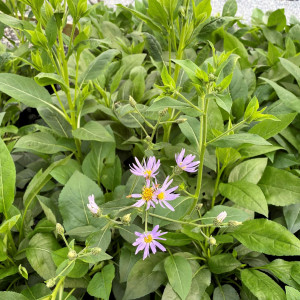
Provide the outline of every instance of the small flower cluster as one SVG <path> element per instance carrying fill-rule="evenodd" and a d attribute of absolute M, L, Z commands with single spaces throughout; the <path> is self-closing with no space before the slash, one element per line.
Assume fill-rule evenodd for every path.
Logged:
<path fill-rule="evenodd" d="M 136 157 L 135 160 L 136 164 L 134 164 L 130 167 L 130 171 L 135 175 L 145 177 L 146 182 L 140 194 L 134 194 L 127 196 L 130 198 L 141 198 L 132 206 L 137 207 L 141 207 L 146 204 L 146 211 L 151 207 L 155 208 L 155 205 L 158 204 L 162 207 L 174 211 L 174 207 L 169 202 L 174 200 L 181 195 L 173 193 L 179 187 L 177 186 L 169 188 L 173 181 L 168 175 L 162 185 L 157 183 L 156 175 L 158 174 L 158 170 L 160 166 L 160 160 L 156 160 L 155 156 L 151 156 L 147 161 L 143 160 L 142 165 Z M 156 247 L 162 251 L 166 251 L 165 247 L 155 240 L 164 240 L 166 239 L 159 237 L 167 233 L 159 231 L 159 225 L 156 225 L 152 231 L 143 233 L 135 232 L 137 238 L 133 245 L 133 246 L 137 246 L 136 254 L 140 251 L 144 250 L 143 260 L 150 255 L 150 248 L 154 255 L 156 252 Z M 184 159 L 185 149 L 183 149 L 179 154 L 175 154 L 175 158 L 178 168 L 187 172 L 196 172 L 199 164 L 199 161 L 194 162 L 195 156 L 191 155 L 187 155 Z"/>
<path fill-rule="evenodd" d="M 146 211 L 151 207 L 155 208 L 158 203 L 161 207 L 170 209 L 172 212 L 176 209 L 168 202 L 174 200 L 181 195 L 173 193 L 179 187 L 177 186 L 169 188 L 173 181 L 168 175 L 162 185 L 157 183 L 156 175 L 158 174 L 160 165 L 160 160 L 156 160 L 155 156 L 151 156 L 146 162 L 144 158 L 142 164 L 135 156 L 135 163 L 130 167 L 130 171 L 135 175 L 144 177 L 146 182 L 140 194 L 133 194 L 126 197 L 132 198 L 141 198 L 132 206 L 136 207 L 141 207 L 146 204 Z M 162 251 L 166 251 L 165 247 L 155 240 L 164 240 L 166 239 L 159 237 L 167 233 L 159 231 L 159 225 L 156 225 L 151 232 L 146 230 L 144 233 L 136 232 L 134 234 L 138 237 L 132 246 L 137 246 L 136 254 L 140 251 L 144 250 L 143 260 L 150 255 L 150 248 L 152 253 L 156 253 L 156 247 Z M 175 154 L 175 159 L 177 164 L 175 173 L 184 171 L 192 173 L 197 172 L 197 168 L 200 162 L 198 161 L 194 161 L 195 157 L 194 155 L 187 155 L 184 159 L 185 149 L 184 149 L 179 153 Z M 88 197 L 89 203 L 87 206 L 91 213 L 95 216 L 101 217 L 101 210 L 95 202 L 94 194 Z M 121 219 L 122 223 L 127 225 L 130 221 L 130 213 Z"/>

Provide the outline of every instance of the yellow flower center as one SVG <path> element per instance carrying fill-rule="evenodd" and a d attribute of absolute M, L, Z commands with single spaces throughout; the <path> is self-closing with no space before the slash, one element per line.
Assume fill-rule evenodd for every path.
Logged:
<path fill-rule="evenodd" d="M 148 236 L 144 237 L 144 242 L 149 243 L 151 243 L 153 239 L 152 235 L 150 233 Z"/>
<path fill-rule="evenodd" d="M 164 193 L 162 192 L 157 195 L 158 200 L 163 200 L 164 198 Z"/>
<path fill-rule="evenodd" d="M 147 178 L 151 178 L 150 177 L 152 173 L 152 170 L 145 170 L 144 173 L 145 176 L 146 174 Z"/>
<path fill-rule="evenodd" d="M 182 162 L 181 163 L 180 161 L 179 166 L 183 171 L 186 167 L 187 166 L 180 167 L 182 166 Z"/>
<path fill-rule="evenodd" d="M 151 188 L 146 188 L 146 186 L 143 190 L 142 195 L 142 199 L 143 199 L 148 202 L 148 201 L 152 200 L 153 194 L 153 189 Z"/>

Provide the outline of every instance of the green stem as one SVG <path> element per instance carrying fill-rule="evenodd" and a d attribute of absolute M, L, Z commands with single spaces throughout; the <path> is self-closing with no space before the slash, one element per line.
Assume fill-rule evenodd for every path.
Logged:
<path fill-rule="evenodd" d="M 51 296 L 51 300 L 56 300 L 56 298 L 57 294 L 60 289 L 60 287 L 63 283 L 65 279 L 65 276 L 63 276 L 59 281 L 56 286 Z"/>
<path fill-rule="evenodd" d="M 204 156 L 206 148 L 207 127 L 207 122 L 208 102 L 209 104 L 208 99 L 206 99 L 204 95 L 201 98 L 202 105 L 202 109 L 204 109 L 204 113 L 200 117 L 200 122 L 199 143 L 199 152 L 200 162 L 198 170 L 197 185 L 195 193 L 195 198 L 193 204 L 188 213 L 189 214 L 192 212 L 197 204 L 199 198 L 202 182 L 203 171 L 204 163 Z"/>
<path fill-rule="evenodd" d="M 227 165 L 223 165 L 220 171 L 219 169 L 218 172 L 215 184 L 214 191 L 212 199 L 212 202 L 211 207 L 213 208 L 215 204 L 215 200 L 217 195 L 219 183 L 221 176 L 226 166 Z"/>
<path fill-rule="evenodd" d="M 145 231 L 147 234 L 147 229 L 148 215 L 148 210 L 145 210 Z"/>
<path fill-rule="evenodd" d="M 216 141 L 222 137 L 227 135 L 229 133 L 235 130 L 246 122 L 245 120 L 244 120 L 240 122 L 235 125 L 231 128 L 226 131 L 213 139 L 207 142 L 206 145 L 207 145 Z"/>
<path fill-rule="evenodd" d="M 188 104 L 193 108 L 200 112 L 202 114 L 204 113 L 203 110 L 199 109 L 200 108 L 196 106 L 191 102 L 187 99 L 187 98 L 177 91 L 176 90 L 176 94 L 179 96 Z"/>

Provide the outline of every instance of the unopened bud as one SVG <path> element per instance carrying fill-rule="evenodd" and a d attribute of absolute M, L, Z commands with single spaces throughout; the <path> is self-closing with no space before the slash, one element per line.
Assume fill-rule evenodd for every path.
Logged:
<path fill-rule="evenodd" d="M 134 108 L 135 108 L 137 103 L 136 102 L 133 98 L 133 97 L 130 96 L 129 99 L 129 104 Z"/>
<path fill-rule="evenodd" d="M 209 81 L 215 81 L 216 77 L 214 74 L 211 73 L 208 75 Z"/>
<path fill-rule="evenodd" d="M 184 6 L 180 6 L 179 9 L 180 14 L 181 14 L 184 18 L 186 14 Z"/>
<path fill-rule="evenodd" d="M 177 119 L 176 122 L 178 124 L 179 124 L 183 123 L 187 121 L 187 119 L 183 118 L 179 118 L 181 119 Z"/>
<path fill-rule="evenodd" d="M 163 110 L 159 112 L 160 116 L 162 117 L 166 115 L 168 111 L 168 108 L 167 108 L 163 109 Z"/>
<path fill-rule="evenodd" d="M 54 278 L 52 278 L 46 281 L 46 285 L 48 288 L 52 288 L 55 284 L 56 282 Z"/>
<path fill-rule="evenodd" d="M 195 206 L 197 207 L 195 207 L 197 211 L 200 211 L 203 206 L 203 203 L 200 203 Z"/>
<path fill-rule="evenodd" d="M 68 256 L 69 260 L 75 260 L 77 257 L 78 256 L 76 251 L 75 250 L 71 250 L 68 252 Z"/>
<path fill-rule="evenodd" d="M 242 225 L 242 222 L 236 221 L 229 221 L 228 224 L 228 226 L 235 227 Z"/>
<path fill-rule="evenodd" d="M 179 191 L 184 190 L 185 190 L 186 187 L 183 181 L 179 186 Z"/>
<path fill-rule="evenodd" d="M 215 244 L 216 246 L 216 239 L 215 238 L 211 236 L 212 237 L 209 237 L 208 241 L 210 245 L 214 246 Z"/>
<path fill-rule="evenodd" d="M 130 213 L 125 215 L 121 218 L 121 221 L 123 225 L 127 225 L 128 226 L 130 224 L 131 220 L 131 214 Z"/>
<path fill-rule="evenodd" d="M 91 253 L 92 255 L 96 255 L 100 253 L 102 250 L 101 248 L 97 247 L 91 249 Z"/>
<path fill-rule="evenodd" d="M 64 230 L 63 226 L 59 223 L 57 223 L 56 226 L 56 231 L 59 235 L 63 235 L 64 234 Z"/>
<path fill-rule="evenodd" d="M 148 134 L 146 137 L 146 141 L 148 142 L 152 142 L 152 140 L 150 136 Z"/>

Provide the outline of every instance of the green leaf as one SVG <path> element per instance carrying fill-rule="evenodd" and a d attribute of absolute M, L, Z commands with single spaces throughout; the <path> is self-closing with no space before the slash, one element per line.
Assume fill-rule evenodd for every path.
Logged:
<path fill-rule="evenodd" d="M 283 212 L 287 226 L 288 229 L 293 233 L 298 232 L 296 231 L 300 230 L 300 204 L 295 204 L 293 205 L 286 206 L 283 208 Z"/>
<path fill-rule="evenodd" d="M 299 266 L 300 262 L 285 261 L 281 259 L 276 259 L 271 262 L 271 263 L 264 266 L 262 268 L 266 269 L 272 272 L 273 275 L 286 284 L 298 289 L 300 288 L 300 286 L 292 277 L 292 268 L 295 266 Z"/>
<path fill-rule="evenodd" d="M 35 300 L 45 296 L 47 296 L 51 295 L 51 291 L 49 288 L 48 289 L 44 283 L 39 283 L 32 285 L 27 287 L 27 288 L 22 290 L 22 295 L 26 296 L 27 298 L 31 300 Z M 72 300 L 74 300 L 73 298 Z"/>
<path fill-rule="evenodd" d="M 180 66 L 181 66 L 193 83 L 200 84 L 202 84 L 201 83 L 197 76 L 196 77 L 196 73 L 199 69 L 199 67 L 194 63 L 190 60 L 181 60 L 173 59 L 174 62 Z"/>
<path fill-rule="evenodd" d="M 227 198 L 234 202 L 240 206 L 267 216 L 268 216 L 268 206 L 264 195 L 260 188 L 255 184 L 249 182 L 243 181 L 237 181 L 231 182 L 226 184 L 222 182 L 219 186 L 220 193 Z"/>
<path fill-rule="evenodd" d="M 159 271 L 155 271 L 155 267 L 159 264 L 166 258 L 166 254 L 162 253 L 157 253 L 151 256 L 144 260 L 139 260 L 133 267 L 130 272 L 128 277 L 126 289 L 125 294 L 123 299 L 126 300 L 139 298 L 144 296 L 158 289 L 160 285 L 161 285 L 165 282 L 166 278 L 165 272 Z"/>
<path fill-rule="evenodd" d="M 291 114 L 276 115 L 276 117 L 281 121 L 268 120 L 264 120 L 261 122 L 253 126 L 249 131 L 249 133 L 256 134 L 266 139 L 268 139 L 274 136 L 280 132 L 288 126 L 295 118 L 297 114 L 298 113 L 289 113 Z"/>
<path fill-rule="evenodd" d="M 56 267 L 52 259 L 51 253 L 56 250 L 60 248 L 60 246 L 52 234 L 42 233 L 36 233 L 30 241 L 27 249 L 26 250 L 26 255 L 29 262 L 32 267 L 43 279 L 47 280 L 55 276 L 56 272 Z"/>
<path fill-rule="evenodd" d="M 65 146 L 58 143 L 54 136 L 49 133 L 43 132 L 38 132 L 30 134 L 29 134 L 22 137 L 18 140 L 14 147 L 18 152 L 18 149 L 34 151 L 36 152 L 48 154 L 53 154 L 57 153 L 61 151 L 70 151 L 70 148 Z"/>
<path fill-rule="evenodd" d="M 147 110 L 148 111 L 161 111 L 165 109 L 166 108 L 172 108 L 180 110 L 189 108 L 190 106 L 187 104 L 180 101 L 174 99 L 170 97 L 166 96 L 153 103 Z"/>
<path fill-rule="evenodd" d="M 271 145 L 271 144 L 261 137 L 259 135 L 247 133 L 239 133 L 237 134 L 224 136 L 213 142 L 210 144 L 216 147 L 226 148 L 231 147 L 233 148 L 238 147 L 244 144 L 261 145 Z"/>
<path fill-rule="evenodd" d="M 22 30 L 22 31 L 25 29 L 33 29 L 35 28 L 34 25 L 29 22 L 24 20 L 20 20 L 9 15 L 0 13 L 0 22 L 10 27 Z"/>
<path fill-rule="evenodd" d="M 4 279 L 4 278 L 15 274 L 18 273 L 18 267 L 16 266 L 12 266 L 14 267 L 7 267 L 3 269 L 0 269 L 0 280 Z M 1 293 L 0 295 L 1 297 Z"/>
<path fill-rule="evenodd" d="M 12 13 L 9 8 L 5 3 L 6 2 L 0 2 L 0 11 L 4 13 L 5 14 L 9 15 L 12 14 Z"/>
<path fill-rule="evenodd" d="M 215 206 L 204 215 L 203 220 L 202 219 L 203 224 L 212 224 L 214 219 L 223 211 L 226 211 L 227 215 L 223 222 L 235 221 L 242 222 L 246 221 L 250 216 L 243 210 L 233 207 L 226 206 L 222 205 L 219 205 Z"/>
<path fill-rule="evenodd" d="M 286 170 L 282 170 L 272 167 L 267 166 L 264 173 L 259 183 L 259 186 L 263 192 L 269 205 L 272 204 L 278 206 L 284 206 L 292 204 L 300 203 L 300 179 L 296 176 Z"/>
<path fill-rule="evenodd" d="M 75 130 L 73 130 L 73 136 L 76 138 L 81 140 L 105 142 L 114 142 L 114 137 L 108 132 L 104 126 L 99 123 L 95 121 L 90 121 L 84 125 L 84 127 L 79 128 Z"/>
<path fill-rule="evenodd" d="M 63 79 L 61 76 L 54 73 L 44 73 L 42 72 L 40 73 L 34 77 L 34 80 L 41 86 L 45 86 L 55 84 L 59 84 L 62 89 L 64 90 L 68 90 L 68 88 Z"/>
<path fill-rule="evenodd" d="M 243 43 L 236 37 L 228 32 L 224 30 L 223 34 L 224 36 L 224 50 L 227 51 L 232 51 L 232 50 L 241 57 L 240 62 L 243 68 L 248 67 L 249 65 L 248 57 L 248 53 Z"/>
<path fill-rule="evenodd" d="M 140 252 L 137 254 L 135 254 L 135 252 L 126 247 L 123 247 L 121 250 L 120 260 L 119 264 L 120 282 L 127 282 L 128 278 L 128 276 L 132 268 L 135 264 L 136 262 L 142 258 L 142 253 Z"/>
<path fill-rule="evenodd" d="M 104 202 L 103 195 L 101 190 L 96 183 L 84 175 L 76 171 L 69 180 L 61 192 L 59 196 L 59 209 L 63 218 L 64 224 L 65 229 L 68 231 L 74 228 L 87 225 L 92 225 L 96 227 L 100 225 L 99 219 L 95 218 L 92 214 L 87 207 L 88 202 L 88 196 L 94 194 L 95 198 L 95 202 L 99 205 Z"/>
<path fill-rule="evenodd" d="M 271 85 L 277 94 L 278 96 L 283 102 L 286 106 L 290 108 L 299 113 L 300 111 L 300 99 L 292 93 L 286 89 L 278 85 L 278 84 L 271 80 L 261 77 L 260 78 L 265 81 L 270 85 Z"/>
<path fill-rule="evenodd" d="M 232 271 L 241 265 L 241 263 L 229 253 L 222 253 L 224 254 L 220 254 L 212 256 L 208 259 L 208 265 L 211 272 L 215 274 L 220 274 L 230 272 Z"/>
<path fill-rule="evenodd" d="M 168 23 L 168 16 L 165 10 L 160 3 L 156 0 L 149 0 L 148 3 L 148 8 L 147 12 L 152 19 L 160 23 L 167 29 L 169 28 Z"/>
<path fill-rule="evenodd" d="M 164 265 L 169 281 L 172 287 L 180 297 L 183 300 L 185 300 L 188 294 L 191 287 L 192 281 L 192 270 L 190 265 L 187 259 L 181 256 L 172 256 L 174 255 L 170 256 L 165 260 Z"/>
<path fill-rule="evenodd" d="M 7 300 L 29 300 L 29 298 L 27 298 L 21 294 L 19 294 L 15 292 L 0 292 L 0 298 Z"/>
<path fill-rule="evenodd" d="M 113 165 L 111 166 L 107 166 L 105 167 L 101 176 L 101 182 L 104 187 L 108 190 L 109 190 L 113 191 L 117 186 L 121 185 L 122 173 L 121 161 L 120 160 L 118 156 L 115 156 L 115 161 Z"/>
<path fill-rule="evenodd" d="M 155 31 L 161 32 L 162 30 L 152 19 L 138 11 L 134 10 L 120 4 L 116 5 L 120 7 L 122 7 L 121 8 L 130 12 L 135 16 L 142 20 L 144 22 L 152 29 Z"/>
<path fill-rule="evenodd" d="M 298 66 L 292 62 L 287 59 L 283 58 L 279 58 L 282 65 L 297 81 L 297 82 L 300 87 L 300 70 L 299 66 Z"/>
<path fill-rule="evenodd" d="M 257 270 L 246 269 L 241 271 L 241 278 L 243 283 L 251 292 L 254 295 L 261 300 L 268 300 L 270 299 L 275 300 L 286 300 L 285 294 L 278 284 L 265 274 Z"/>
<path fill-rule="evenodd" d="M 101 248 L 104 253 L 110 244 L 111 240 L 111 232 L 109 227 L 107 226 L 98 231 L 91 234 L 90 234 L 86 240 L 86 246 L 91 247 L 97 247 Z"/>
<path fill-rule="evenodd" d="M 115 56 L 119 54 L 119 51 L 114 49 L 109 49 L 98 56 L 90 63 L 87 69 L 79 78 L 79 82 L 81 83 L 86 80 L 94 80 L 106 70 L 114 58 Z"/>
<path fill-rule="evenodd" d="M 162 55 L 163 55 L 161 46 L 160 44 L 154 36 L 146 32 L 142 32 L 145 37 L 145 47 L 149 53 L 149 54 L 155 61 L 160 62 L 162 61 Z"/>
<path fill-rule="evenodd" d="M 184 117 L 188 120 L 186 122 L 182 123 L 179 124 L 179 127 L 182 132 L 186 137 L 194 148 L 197 149 L 199 148 L 198 133 L 199 135 L 200 128 L 200 124 L 199 120 L 193 117 L 186 116 Z"/>
<path fill-rule="evenodd" d="M 257 184 L 261 178 L 265 169 L 266 168 L 268 159 L 266 158 L 255 158 L 257 159 L 252 159 L 245 161 L 234 167 L 230 173 L 228 178 L 228 182 L 243 181 L 249 182 L 255 184 Z"/>
<path fill-rule="evenodd" d="M 16 179 L 16 174 L 15 165 L 13 160 L 4 142 L 0 138 L 0 212 L 3 212 L 6 217 L 7 213 L 12 204 L 14 200 L 15 189 Z"/>
<path fill-rule="evenodd" d="M 107 264 L 101 271 L 101 272 L 96 273 L 90 282 L 87 288 L 88 293 L 92 296 L 106 300 L 109 300 L 110 295 L 112 286 L 112 282 L 115 276 L 115 269 L 113 264 Z"/>
<path fill-rule="evenodd" d="M 54 14 L 49 20 L 47 23 L 45 30 L 46 35 L 48 42 L 49 48 L 53 48 L 52 47 L 56 40 L 58 35 L 58 29 L 57 27 L 56 18 Z"/>
<path fill-rule="evenodd" d="M 300 299 L 300 291 L 288 286 L 285 287 L 286 291 L 286 294 L 287 298 L 285 299 L 290 300 L 296 300 Z"/>
<path fill-rule="evenodd" d="M 215 288 L 213 296 L 213 300 L 239 300 L 240 298 L 238 294 L 234 288 L 230 285 L 228 284 L 226 284 Z"/>
<path fill-rule="evenodd" d="M 279 32 L 283 30 L 286 25 L 286 19 L 284 11 L 284 9 L 278 9 L 274 11 L 269 15 L 267 25 L 269 27 L 275 27 L 276 25 L 276 30 L 279 31 Z"/>
<path fill-rule="evenodd" d="M 85 175 L 96 181 L 100 184 L 103 170 L 106 164 L 111 165 L 114 163 L 115 153 L 115 144 L 113 143 L 104 143 L 96 142 L 91 144 L 91 150 L 85 158 L 82 165 L 82 169 Z"/>
<path fill-rule="evenodd" d="M 237 5 L 236 0 L 227 0 L 223 7 L 222 16 L 230 16 L 234 17 L 237 11 Z"/>
<path fill-rule="evenodd" d="M 58 166 L 53 169 L 50 174 L 53 178 L 61 184 L 64 185 L 66 184 L 75 171 L 81 171 L 81 167 L 78 161 L 77 161 L 73 159 L 69 159 L 66 164 Z"/>
<path fill-rule="evenodd" d="M 284 227 L 278 223 L 265 219 L 256 219 L 254 220 L 250 220 L 245 222 L 240 226 L 232 233 L 234 237 L 238 240 L 245 246 L 250 249 L 254 251 L 260 252 L 271 255 L 283 256 L 296 255 L 300 255 L 300 242 L 298 238 L 297 238 Z"/>
<path fill-rule="evenodd" d="M 10 219 L 3 222 L 0 227 L 0 233 L 5 234 L 12 229 L 12 228 L 17 222 L 20 216 L 20 214 L 18 215 L 16 215 L 11 218 Z"/>
<path fill-rule="evenodd" d="M 191 288 L 187 297 L 188 300 L 200 300 L 198 299 L 204 300 L 203 296 L 205 293 L 206 288 L 210 285 L 211 281 L 211 274 L 208 269 L 203 269 L 199 271 L 199 264 L 191 265 L 193 269 L 194 266 L 198 269 L 195 271 L 193 270 L 194 275 Z M 165 288 L 163 293 L 162 300 L 179 300 L 181 299 L 168 282 Z"/>
<path fill-rule="evenodd" d="M 217 94 L 216 96 L 215 94 L 215 99 L 218 106 L 230 114 L 232 105 L 232 99 L 230 95 L 231 94 L 224 94 L 226 95 L 221 94 Z"/>
<path fill-rule="evenodd" d="M 58 108 L 53 105 L 50 95 L 45 88 L 38 85 L 33 79 L 21 76 L 15 74 L 1 73 L 0 76 L 0 90 L 4 93 L 10 96 L 23 103 L 27 106 L 36 108 L 41 107 L 50 107 L 58 110 Z"/>

